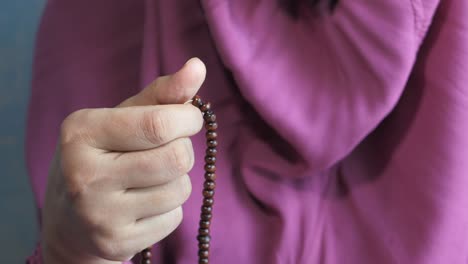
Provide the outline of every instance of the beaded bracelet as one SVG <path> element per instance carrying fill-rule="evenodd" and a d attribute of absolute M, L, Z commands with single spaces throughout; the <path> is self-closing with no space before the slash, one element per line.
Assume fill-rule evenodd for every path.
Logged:
<path fill-rule="evenodd" d="M 216 116 L 211 108 L 211 104 L 208 102 L 204 103 L 197 94 L 192 100 L 192 105 L 200 109 L 203 115 L 206 132 L 206 142 L 207 146 L 205 159 L 204 174 L 205 179 L 203 193 L 203 202 L 201 208 L 201 212 L 197 239 L 198 241 L 198 264 L 208 264 L 209 260 L 210 240 L 211 240 L 210 231 L 216 183 L 216 173 L 215 175 L 216 167 L 217 141 L 217 129 L 218 125 L 216 121 Z M 151 264 L 151 247 L 144 249 L 141 253 L 141 264 Z"/>

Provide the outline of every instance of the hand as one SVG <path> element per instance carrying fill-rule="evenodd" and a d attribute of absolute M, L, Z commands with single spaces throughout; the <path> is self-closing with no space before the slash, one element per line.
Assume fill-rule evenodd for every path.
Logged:
<path fill-rule="evenodd" d="M 78 110 L 66 118 L 62 124 L 59 144 L 49 177 L 45 203 L 43 210 L 43 252 L 45 264 L 59 263 L 102 264 L 118 263 L 130 259 L 141 250 L 161 240 L 173 231 L 182 221 L 182 205 L 191 194 L 191 185 L 188 173 L 194 164 L 194 154 L 189 136 L 196 134 L 202 128 L 203 120 L 200 111 L 190 104 L 182 104 L 194 96 L 204 81 L 206 70 L 202 62 L 197 59 L 191 59 L 174 75 L 161 77 L 138 94 L 128 99 L 115 108 Z"/>

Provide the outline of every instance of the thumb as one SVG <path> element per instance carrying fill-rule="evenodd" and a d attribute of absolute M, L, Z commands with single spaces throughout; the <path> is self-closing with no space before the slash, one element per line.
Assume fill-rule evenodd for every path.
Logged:
<path fill-rule="evenodd" d="M 172 75 L 159 77 L 139 93 L 134 96 L 129 98 L 116 107 L 142 106 L 147 105 L 172 104 L 183 103 L 191 99 L 198 91 L 205 80 L 206 72 L 206 68 L 203 62 L 197 58 L 192 58 L 186 62 L 184 66 L 178 71 Z"/>

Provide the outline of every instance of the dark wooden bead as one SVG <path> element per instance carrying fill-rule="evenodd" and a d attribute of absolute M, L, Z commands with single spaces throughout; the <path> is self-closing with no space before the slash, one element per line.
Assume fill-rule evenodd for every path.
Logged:
<path fill-rule="evenodd" d="M 205 128 L 207 131 L 205 135 L 207 144 L 204 170 L 205 168 L 205 179 L 203 193 L 204 198 L 203 201 L 203 206 L 201 207 L 201 211 L 199 227 L 197 239 L 199 241 L 198 248 L 199 248 L 198 255 L 198 263 L 203 264 L 209 264 L 210 248 L 210 228 L 214 201 L 213 197 L 215 193 L 215 189 L 216 185 L 215 181 L 216 177 L 215 170 L 216 172 L 216 159 L 218 142 L 217 141 L 217 131 L 218 125 L 216 121 L 216 116 L 211 109 L 211 104 L 208 102 L 204 103 L 200 97 L 197 95 L 193 97 L 192 104 L 200 109 L 203 114 L 203 118 L 205 122 Z M 149 254 L 149 258 L 151 258 L 151 252 L 148 253 L 142 252 L 143 259 L 145 259 L 144 254 Z"/>
<path fill-rule="evenodd" d="M 151 264 L 151 255 L 152 257 L 151 251 L 151 247 L 144 249 L 141 253 L 141 260 L 140 264 Z"/>
<path fill-rule="evenodd" d="M 208 235 L 199 235 L 198 234 L 197 239 L 200 243 L 210 243 L 210 241 L 211 237 Z"/>
<path fill-rule="evenodd" d="M 203 116 L 204 120 L 207 122 L 215 122 L 216 120 L 216 116 L 213 112 L 207 111 Z"/>
<path fill-rule="evenodd" d="M 215 131 L 218 127 L 218 126 L 217 122 L 209 122 L 205 124 L 205 128 L 209 131 Z"/>
<path fill-rule="evenodd" d="M 209 235 L 210 231 L 208 228 L 199 228 L 198 233 L 200 235 Z"/>
<path fill-rule="evenodd" d="M 193 97 L 192 101 L 192 105 L 193 105 L 198 108 L 201 108 L 199 107 L 203 106 L 203 102 L 200 97 L 200 96 L 197 95 Z"/>
<path fill-rule="evenodd" d="M 217 138 L 217 132 L 215 131 L 207 131 L 205 135 L 208 140 L 212 140 Z"/>
<path fill-rule="evenodd" d="M 204 188 L 208 190 L 214 190 L 216 186 L 216 183 L 215 182 L 211 180 L 208 180 L 204 182 Z"/>
<path fill-rule="evenodd" d="M 209 251 L 207 250 L 199 250 L 198 255 L 200 256 L 198 257 L 205 258 L 209 258 Z"/>
<path fill-rule="evenodd" d="M 205 162 L 209 164 L 215 164 L 216 160 L 216 157 L 207 155 L 206 157 L 205 155 Z"/>
<path fill-rule="evenodd" d="M 212 207 L 210 206 L 202 206 L 201 211 L 202 209 L 202 213 L 207 214 L 212 212 Z"/>
<path fill-rule="evenodd" d="M 209 102 L 207 102 L 201 106 L 200 109 L 202 112 L 205 112 L 211 109 L 211 103 Z"/>
<path fill-rule="evenodd" d="M 204 250 L 209 250 L 210 246 L 210 244 L 208 243 L 199 243 L 198 246 L 199 249 Z"/>
<path fill-rule="evenodd" d="M 206 151 L 206 155 L 212 156 L 216 156 L 217 152 L 217 149 L 215 148 L 207 148 Z"/>
<path fill-rule="evenodd" d="M 200 227 L 203 228 L 208 228 L 206 229 L 210 228 L 211 222 L 212 221 L 208 221 L 200 220 Z"/>
<path fill-rule="evenodd" d="M 212 111 L 214 110 L 211 109 L 207 110 L 205 113 L 204 111 L 204 115 L 211 115 L 215 113 Z"/>
<path fill-rule="evenodd" d="M 207 172 L 214 173 L 216 170 L 216 166 L 213 164 L 206 164 L 204 167 L 205 171 Z"/>
<path fill-rule="evenodd" d="M 205 128 L 207 131 L 205 135 L 207 142 L 207 146 L 205 160 L 205 179 L 203 193 L 204 198 L 203 201 L 203 206 L 201 207 L 201 211 L 199 227 L 197 239 L 199 241 L 198 248 L 199 264 L 209 264 L 209 260 L 210 252 L 209 254 L 211 236 L 210 238 L 210 228 L 214 201 L 213 197 L 215 192 L 216 182 L 215 184 L 216 176 L 215 172 L 216 170 L 216 159 L 218 142 L 217 141 L 217 132 L 218 124 L 216 121 L 216 116 L 211 109 L 211 104 L 208 102 L 204 103 L 200 96 L 197 95 L 192 98 L 192 105 L 199 108 L 203 114 L 203 118 L 205 121 Z M 151 264 L 151 248 L 147 248 L 141 252 L 141 264 Z"/>
<path fill-rule="evenodd" d="M 212 206 L 214 203 L 214 199 L 212 198 L 204 198 L 203 201 L 203 205 L 206 206 Z"/>
<path fill-rule="evenodd" d="M 213 148 L 217 147 L 217 144 L 218 146 L 217 140 L 208 140 L 207 142 L 207 146 L 211 148 Z"/>
<path fill-rule="evenodd" d="M 144 250 L 142 253 L 142 257 L 146 259 L 151 259 L 152 255 L 151 251 L 147 250 Z"/>
<path fill-rule="evenodd" d="M 204 189 L 203 192 L 203 197 L 207 198 L 211 198 L 213 197 L 215 192 L 214 190 Z"/>
<path fill-rule="evenodd" d="M 203 214 L 202 212 L 201 217 L 201 219 L 204 221 L 208 221 L 212 219 L 212 214 Z"/>
<path fill-rule="evenodd" d="M 212 173 L 206 172 L 205 175 L 204 174 L 206 180 L 208 180 L 215 181 L 217 177 L 215 173 Z"/>

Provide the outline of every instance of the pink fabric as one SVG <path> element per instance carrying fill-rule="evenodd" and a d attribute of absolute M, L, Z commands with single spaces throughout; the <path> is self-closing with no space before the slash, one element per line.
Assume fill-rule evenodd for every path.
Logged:
<path fill-rule="evenodd" d="M 292 19 L 274 0 L 198 1 L 166 0 L 138 0 L 64 1 L 50 0 L 47 6 L 38 37 L 27 141 L 28 165 L 39 209 L 42 205 L 48 168 L 54 149 L 60 123 L 72 111 L 86 107 L 110 107 L 137 92 L 157 76 L 174 72 L 190 57 L 197 56 L 207 63 L 208 78 L 200 94 L 214 103 L 220 123 L 219 179 L 214 218 L 211 258 L 213 263 L 321 263 L 325 264 L 392 263 L 430 264 L 441 263 L 465 264 L 468 260 L 468 200 L 465 189 L 468 184 L 468 75 L 468 1 L 462 0 L 364 1 L 341 1 L 334 16 L 313 16 L 305 10 L 299 20 Z M 184 221 L 174 234 L 156 245 L 153 253 L 155 263 L 195 263 L 197 254 L 196 235 L 202 184 L 202 164 L 199 158 L 191 174 L 195 191 L 184 207 Z M 196 157 L 203 157 L 204 146 L 203 135 L 193 137 Z"/>
<path fill-rule="evenodd" d="M 27 258 L 26 263 L 27 264 L 41 264 L 43 263 L 42 259 L 41 248 L 40 243 L 35 249 L 32 255 Z"/>

